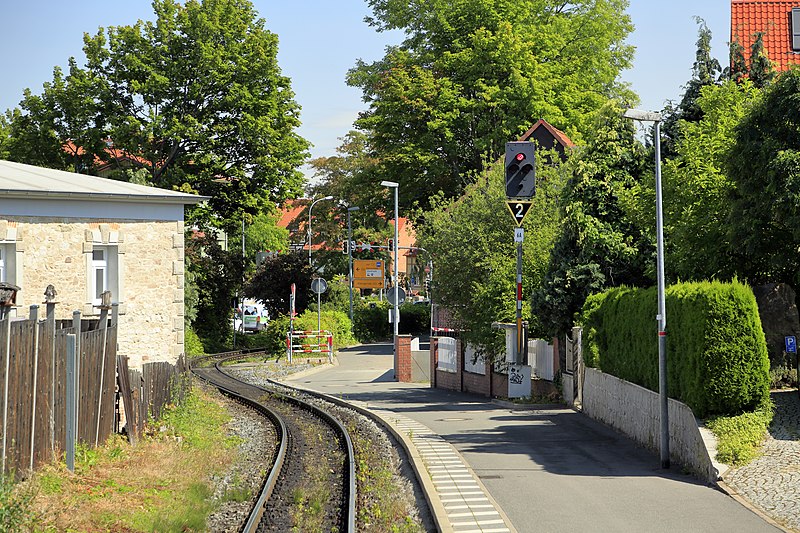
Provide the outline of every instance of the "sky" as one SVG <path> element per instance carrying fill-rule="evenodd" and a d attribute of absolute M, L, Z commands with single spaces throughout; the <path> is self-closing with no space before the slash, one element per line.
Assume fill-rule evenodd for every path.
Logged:
<path fill-rule="evenodd" d="M 311 158 L 335 155 L 339 140 L 351 129 L 358 112 L 366 109 L 360 90 L 345 85 L 346 72 L 360 59 L 370 62 L 383 57 L 386 46 L 399 43 L 403 38 L 400 32 L 378 33 L 364 22 L 364 17 L 372 13 L 364 0 L 310 0 L 303 2 L 251 0 L 267 28 L 279 37 L 278 61 L 284 75 L 290 78 L 297 102 L 302 108 L 299 134 L 312 143 Z M 40 95 L 43 82 L 51 81 L 54 65 L 65 67 L 71 55 L 83 66 L 82 41 L 84 31 L 94 35 L 99 27 L 126 25 L 154 18 L 150 0 L 79 0 L 72 2 L 49 0 L 0 0 L 2 16 L 0 20 L 0 59 L 0 112 L 17 106 L 26 87 Z M 636 30 L 627 39 L 636 49 L 633 68 L 623 72 L 621 76 L 639 96 L 641 109 L 661 110 L 667 102 L 679 100 L 685 83 L 690 79 L 697 38 L 696 16 L 703 18 L 712 32 L 712 53 L 725 68 L 728 62 L 727 46 L 730 37 L 730 0 L 671 0 L 667 3 L 648 0 L 630 0 L 629 13 Z"/>

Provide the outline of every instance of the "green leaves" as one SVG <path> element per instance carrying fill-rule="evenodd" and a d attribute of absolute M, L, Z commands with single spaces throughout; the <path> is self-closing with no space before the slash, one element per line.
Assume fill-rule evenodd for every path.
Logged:
<path fill-rule="evenodd" d="M 98 173 L 99 164 L 112 169 L 147 168 L 151 184 L 168 189 L 177 188 L 211 196 L 211 210 L 195 209 L 189 219 L 233 231 L 245 213 L 251 216 L 301 190 L 302 176 L 297 169 L 307 156 L 308 143 L 295 133 L 299 123 L 299 106 L 294 102 L 289 79 L 283 76 L 277 63 L 277 36 L 267 31 L 248 0 L 191 0 L 183 4 L 173 0 L 154 0 L 155 20 L 110 28 L 84 37 L 85 68 L 79 68 L 71 58 L 68 76 L 55 69 L 53 82 L 45 85 L 42 96 L 27 93 L 20 113 L 12 118 L 10 156 L 29 163 Z M 222 178 L 238 185 L 224 189 L 215 180 Z M 73 149 L 65 153 L 62 146 L 72 142 Z"/>
<path fill-rule="evenodd" d="M 360 62 L 348 73 L 348 84 L 361 88 L 371 108 L 358 119 L 356 126 L 368 134 L 371 148 L 380 159 L 375 169 L 377 176 L 401 183 L 401 204 L 428 206 L 430 198 L 440 191 L 447 197 L 459 197 L 485 160 L 495 160 L 503 151 L 504 143 L 520 135 L 538 119 L 543 117 L 577 141 L 590 130 L 590 116 L 611 96 L 633 97 L 617 81 L 618 72 L 630 65 L 633 49 L 623 41 L 632 29 L 624 0 L 586 0 L 565 5 L 531 0 L 513 3 L 502 0 L 462 0 L 455 2 L 398 2 L 391 0 L 374 0 L 369 2 L 376 16 L 367 20 L 380 29 L 404 29 L 407 37 L 403 44 L 389 49 L 383 59 L 371 64 Z"/>

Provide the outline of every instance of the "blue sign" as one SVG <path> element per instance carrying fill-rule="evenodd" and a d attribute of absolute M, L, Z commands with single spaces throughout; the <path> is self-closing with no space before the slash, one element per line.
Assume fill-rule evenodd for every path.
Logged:
<path fill-rule="evenodd" d="M 797 349 L 796 338 L 795 336 L 785 336 L 785 351 L 788 353 L 797 353 Z"/>

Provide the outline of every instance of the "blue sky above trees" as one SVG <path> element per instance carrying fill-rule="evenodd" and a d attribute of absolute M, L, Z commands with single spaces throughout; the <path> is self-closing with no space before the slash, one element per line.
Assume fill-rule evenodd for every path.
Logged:
<path fill-rule="evenodd" d="M 359 58 L 370 61 L 383 57 L 385 45 L 398 43 L 403 38 L 399 32 L 377 33 L 362 21 L 370 13 L 365 1 L 351 0 L 344 2 L 315 0 L 301 4 L 254 0 L 254 5 L 270 30 L 280 36 L 279 62 L 284 74 L 290 77 L 297 101 L 302 107 L 300 134 L 313 143 L 312 157 L 333 156 L 340 139 L 349 131 L 358 112 L 364 109 L 360 91 L 345 84 L 345 73 Z M 95 34 L 99 26 L 132 24 L 138 19 L 152 19 L 150 0 L 81 1 L 73 4 L 50 0 L 35 0 L 30 2 L 12 2 L 4 8 L 4 28 L 0 35 L 0 46 L 4 51 L 0 58 L 0 112 L 17 105 L 26 87 L 39 94 L 43 83 L 51 80 L 54 65 L 66 67 L 68 57 L 75 56 L 82 65 L 82 36 L 84 32 Z M 640 97 L 642 108 L 660 110 L 667 100 L 678 100 L 682 92 L 681 86 L 690 79 L 698 28 L 693 16 L 704 18 L 713 33 L 713 53 L 726 67 L 730 19 L 730 1 L 724 0 L 653 2 L 649 0 L 631 0 L 629 11 L 636 29 L 628 41 L 637 48 L 633 69 L 623 73 L 623 77 Z"/>

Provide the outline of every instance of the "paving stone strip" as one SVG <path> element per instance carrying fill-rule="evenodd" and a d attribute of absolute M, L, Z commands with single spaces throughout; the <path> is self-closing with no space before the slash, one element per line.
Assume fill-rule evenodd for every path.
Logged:
<path fill-rule="evenodd" d="M 444 506 L 449 522 L 455 533 L 514 533 L 514 529 L 484 490 L 482 485 L 468 467 L 457 450 L 440 436 L 425 426 L 403 415 L 388 409 L 370 407 L 370 410 L 393 425 L 395 429 L 409 437 L 418 451 L 435 487 L 436 492 Z"/>
<path fill-rule="evenodd" d="M 775 406 L 775 415 L 769 430 L 769 434 L 762 448 L 760 456 L 747 465 L 732 469 L 725 474 L 724 481 L 739 494 L 770 517 L 789 530 L 800 531 L 800 396 L 796 390 L 773 392 L 771 396 Z"/>

